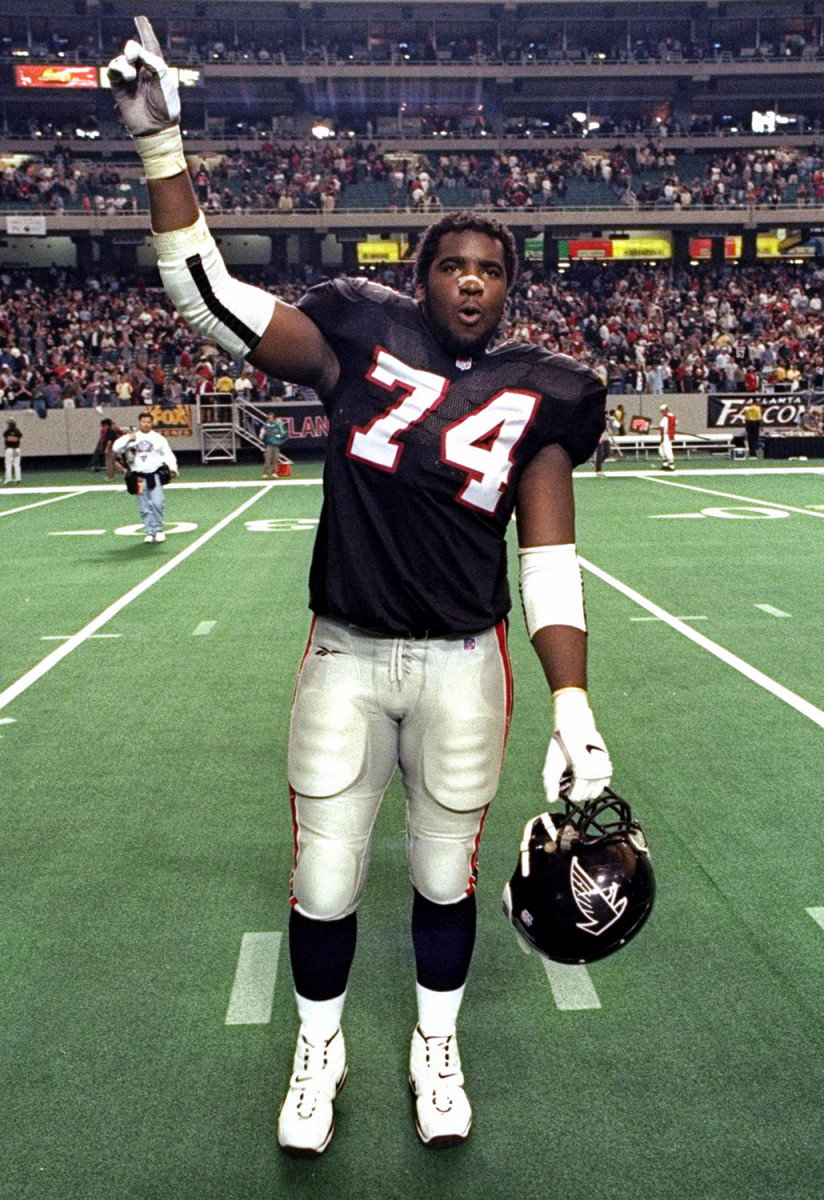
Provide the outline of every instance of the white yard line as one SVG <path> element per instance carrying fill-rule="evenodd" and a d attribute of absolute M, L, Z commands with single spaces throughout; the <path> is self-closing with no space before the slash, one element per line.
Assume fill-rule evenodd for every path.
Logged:
<path fill-rule="evenodd" d="M 232 990 L 225 1020 L 226 1025 L 266 1024 L 270 1022 L 282 934 L 278 932 L 243 933 Z"/>
<path fill-rule="evenodd" d="M 249 490 L 265 487 L 279 490 L 286 487 L 320 486 L 323 478 L 319 475 L 315 478 L 297 479 L 289 478 L 265 483 L 261 480 L 218 480 L 184 481 L 178 480 L 165 486 L 167 490 L 190 490 L 213 489 L 225 490 L 240 489 Z M 0 495 L 29 496 L 43 496 L 61 498 L 73 495 L 87 495 L 99 493 L 119 492 L 126 494 L 125 484 L 114 482 L 103 484 L 75 485 L 16 486 L 7 491 L 0 487 Z"/>
<path fill-rule="evenodd" d="M 78 632 L 53 651 L 16 681 L 0 693 L 0 711 L 46 674 L 64 658 L 92 636 L 133 601 L 158 582 L 249 508 L 268 492 L 269 487 L 262 487 L 251 497 L 150 575 L 106 608 Z"/>
<path fill-rule="evenodd" d="M 763 500 L 724 491 L 699 486 L 695 484 L 688 484 L 673 480 L 648 475 L 643 477 L 649 482 L 655 483 L 670 487 L 674 487 L 742 502 L 749 505 L 772 508 L 787 512 L 793 512 L 821 519 L 824 518 L 824 512 L 818 511 L 813 511 L 809 508 L 799 507 L 787 504 Z"/>
<path fill-rule="evenodd" d="M 773 617 L 782 618 L 791 618 L 792 614 L 786 612 L 776 607 L 766 603 L 759 603 L 754 605 L 758 609 Z"/>
<path fill-rule="evenodd" d="M 72 635 L 44 635 L 39 639 L 42 641 L 67 641 Z M 121 637 L 121 634 L 109 634 L 95 634 L 91 635 L 91 638 L 96 639 L 117 639 Z"/>
<path fill-rule="evenodd" d="M 41 500 L 12 509 L 0 511 L 0 517 L 15 514 L 78 496 L 86 494 L 86 489 L 81 490 L 75 490 L 55 496 L 51 496 L 46 499 Z"/>
<path fill-rule="evenodd" d="M 734 477 L 759 477 L 766 478 L 778 475 L 824 475 L 824 463 L 820 466 L 796 467 L 765 467 L 751 468 L 740 466 L 726 468 L 686 467 L 680 466 L 677 471 L 678 478 L 709 477 L 715 478 Z M 657 482 L 667 483 L 674 482 L 671 478 L 665 478 L 652 474 L 661 469 L 648 466 L 639 468 L 624 468 L 605 472 L 606 477 L 611 479 L 636 478 L 650 479 L 655 478 Z M 575 481 L 600 478 L 596 472 L 583 469 L 575 472 Z"/>
<path fill-rule="evenodd" d="M 601 1004 L 593 983 L 585 966 L 576 964 L 562 964 L 543 958 L 542 964 L 551 988 L 554 1000 L 559 1010 L 568 1011 L 576 1011 L 600 1009 Z"/>
<path fill-rule="evenodd" d="M 684 622 L 689 621 L 704 621 L 709 618 L 705 615 L 684 615 L 673 619 Z M 636 616 L 629 619 L 633 622 L 655 622 L 663 619 L 656 616 L 646 616 L 642 617 Z"/>
<path fill-rule="evenodd" d="M 578 558 L 582 567 L 693 642 L 739 672 L 752 682 L 774 695 L 820 727 L 824 729 L 824 711 L 776 681 L 761 671 L 691 627 L 623 582 L 583 558 Z"/>

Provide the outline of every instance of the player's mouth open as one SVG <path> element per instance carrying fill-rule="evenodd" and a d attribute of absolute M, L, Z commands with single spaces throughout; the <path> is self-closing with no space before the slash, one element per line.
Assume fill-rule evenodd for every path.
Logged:
<path fill-rule="evenodd" d="M 473 326 L 481 320 L 483 315 L 482 310 L 476 306 L 465 306 L 458 310 L 458 317 L 462 324 Z"/>

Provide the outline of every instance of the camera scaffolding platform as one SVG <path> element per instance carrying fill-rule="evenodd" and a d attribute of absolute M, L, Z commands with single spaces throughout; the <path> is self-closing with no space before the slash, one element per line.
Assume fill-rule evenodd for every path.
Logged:
<path fill-rule="evenodd" d="M 238 448 L 241 442 L 253 446 L 262 453 L 264 445 L 260 432 L 271 416 L 271 410 L 259 406 L 232 393 L 202 392 L 197 395 L 197 418 L 200 431 L 200 442 L 201 462 L 236 462 Z M 291 460 L 281 454 L 281 461 L 291 467 Z"/>

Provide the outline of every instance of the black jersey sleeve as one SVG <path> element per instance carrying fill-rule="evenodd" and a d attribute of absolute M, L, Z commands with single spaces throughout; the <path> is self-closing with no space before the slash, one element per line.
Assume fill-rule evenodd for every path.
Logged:
<path fill-rule="evenodd" d="M 547 393 L 555 402 L 552 406 L 552 426 L 550 440 L 559 444 L 566 450 L 574 467 L 587 461 L 595 451 L 606 424 L 606 386 L 590 368 L 565 355 L 555 354 L 547 365 L 549 376 L 545 384 Z"/>
<path fill-rule="evenodd" d="M 397 296 L 393 290 L 364 279 L 342 277 L 313 286 L 297 301 L 297 307 L 312 319 L 333 346 L 344 344 L 350 339 L 363 335 L 365 317 L 364 306 L 382 306 Z"/>
<path fill-rule="evenodd" d="M 342 379 L 360 363 L 364 350 L 371 359 L 373 347 L 385 329 L 390 309 L 396 318 L 398 306 L 412 302 L 390 289 L 362 278 L 340 277 L 312 287 L 297 301 L 297 307 L 314 321 L 333 349 L 340 363 Z M 328 414 L 334 405 L 333 396 L 322 397 L 322 402 Z"/>

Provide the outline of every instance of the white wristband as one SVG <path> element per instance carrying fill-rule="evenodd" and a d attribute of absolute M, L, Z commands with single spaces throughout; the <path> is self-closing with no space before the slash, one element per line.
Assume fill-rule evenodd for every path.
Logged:
<path fill-rule="evenodd" d="M 552 693 L 554 721 L 553 728 L 557 731 L 562 723 L 577 722 L 584 720 L 594 721 L 589 703 L 587 690 L 579 687 L 562 687 Z"/>
<path fill-rule="evenodd" d="M 519 577 L 520 592 L 528 634 L 531 640 L 539 629 L 552 625 L 566 625 L 586 631 L 582 579 L 575 544 L 564 544 L 519 549 L 520 570 Z"/>
<path fill-rule="evenodd" d="M 133 140 L 142 162 L 147 180 L 154 180 L 167 178 L 180 174 L 188 169 L 179 125 L 175 124 L 156 133 L 136 136 Z"/>

